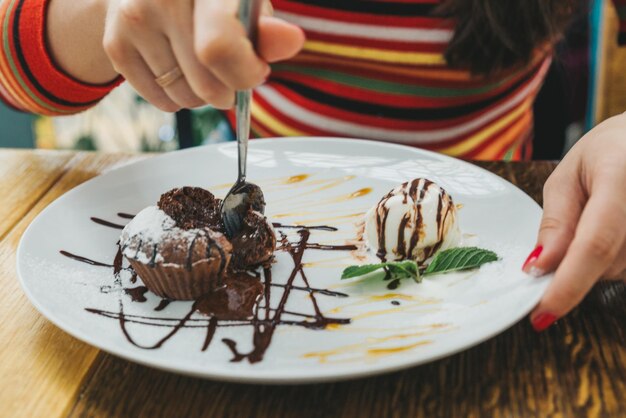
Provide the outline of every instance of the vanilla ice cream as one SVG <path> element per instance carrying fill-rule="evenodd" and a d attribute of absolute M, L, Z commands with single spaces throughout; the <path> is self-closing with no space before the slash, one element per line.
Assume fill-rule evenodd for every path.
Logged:
<path fill-rule="evenodd" d="M 451 196 L 442 188 L 428 179 L 420 178 L 402 184 L 389 192 L 373 207 L 367 212 L 365 220 L 365 233 L 368 247 L 373 250 L 382 261 L 393 261 L 409 259 L 414 259 L 420 264 L 441 249 L 446 249 L 460 244 L 461 235 L 458 225 L 457 212 Z"/>

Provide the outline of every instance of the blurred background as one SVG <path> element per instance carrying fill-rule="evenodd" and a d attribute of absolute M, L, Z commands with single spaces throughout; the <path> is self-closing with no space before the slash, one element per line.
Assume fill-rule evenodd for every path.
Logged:
<path fill-rule="evenodd" d="M 591 127 L 610 116 L 626 111 L 626 47 L 617 47 L 617 24 L 616 11 L 611 2 L 600 0 L 581 0 L 585 12 L 576 17 L 557 49 L 557 56 L 535 105 L 535 144 L 533 158 L 538 159 L 558 159 Z M 233 134 L 221 113 L 209 108 L 182 111 L 175 114 L 162 113 L 144 101 L 125 83 L 94 108 L 78 115 L 59 118 L 38 117 L 13 111 L 0 103 L 0 147 L 91 150 L 110 152 L 159 152 L 224 141 L 233 140 Z"/>

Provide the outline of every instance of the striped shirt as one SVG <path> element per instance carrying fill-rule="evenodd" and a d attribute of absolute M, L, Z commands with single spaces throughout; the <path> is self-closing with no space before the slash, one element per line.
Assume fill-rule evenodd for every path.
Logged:
<path fill-rule="evenodd" d="M 61 70 L 51 59 L 45 40 L 45 12 L 49 0 L 0 0 L 0 98 L 9 106 L 15 109 L 50 116 L 73 114 L 94 106 L 116 86 L 123 80 L 118 79 L 108 85 L 89 85 L 75 79 Z"/>
<path fill-rule="evenodd" d="M 324 0 L 274 0 L 275 15 L 297 24 L 304 29 L 307 37 L 303 51 L 294 59 L 273 66 L 272 76 L 266 84 L 257 89 L 252 110 L 252 129 L 260 136 L 336 136 L 372 139 L 412 145 L 464 158 L 483 159 L 519 159 L 529 155 L 532 135 L 532 104 L 550 64 L 550 50 L 538 50 L 532 63 L 488 79 L 473 77 L 468 71 L 448 68 L 443 55 L 453 34 L 454 24 L 451 20 L 431 16 L 440 0 L 364 0 L 347 2 Z"/>
<path fill-rule="evenodd" d="M 291 136 L 336 136 L 372 139 L 411 145 L 469 159 L 525 159 L 531 154 L 533 120 L 532 105 L 551 62 L 550 47 L 538 47 L 530 63 L 487 78 L 474 77 L 468 71 L 450 68 L 443 57 L 454 30 L 454 20 L 433 16 L 432 11 L 442 0 L 272 0 L 276 15 L 302 27 L 308 37 L 303 50 L 295 58 L 274 65 L 269 81 L 255 90 L 252 112 L 252 129 L 256 137 Z M 120 81 L 102 86 L 85 85 L 65 74 L 53 63 L 45 46 L 44 17 L 47 0 L 0 0 L 0 46 L 0 97 L 15 108 L 48 115 L 58 115 L 74 113 L 93 106 Z M 623 18 L 626 0 L 614 0 Z M 623 32 L 619 40 L 626 41 Z"/>

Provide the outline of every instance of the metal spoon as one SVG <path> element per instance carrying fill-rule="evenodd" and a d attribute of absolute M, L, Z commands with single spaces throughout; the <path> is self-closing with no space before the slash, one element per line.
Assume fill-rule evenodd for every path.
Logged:
<path fill-rule="evenodd" d="M 265 204 L 263 193 L 259 186 L 246 181 L 247 153 L 250 128 L 250 108 L 251 90 L 236 91 L 236 134 L 238 146 L 238 179 L 223 200 L 221 209 L 226 235 L 230 238 L 236 235 L 241 230 L 244 218 L 250 209 L 264 214 Z M 246 30 L 248 37 L 252 43 L 256 47 L 258 31 L 258 21 L 261 8 L 262 0 L 240 0 L 238 14 L 239 18 Z"/>

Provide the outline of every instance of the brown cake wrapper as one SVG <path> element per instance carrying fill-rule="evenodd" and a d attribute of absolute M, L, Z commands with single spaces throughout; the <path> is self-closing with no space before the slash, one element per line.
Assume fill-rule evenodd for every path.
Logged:
<path fill-rule="evenodd" d="M 161 297 L 169 299 L 180 300 L 194 300 L 203 295 L 209 292 L 218 286 L 220 281 L 219 272 L 219 267 L 214 259 L 202 260 L 194 263 L 190 270 L 180 265 L 168 264 L 161 264 L 157 263 L 153 268 L 136 260 L 129 259 L 130 264 L 136 272 L 138 276 L 149 290 Z"/>

